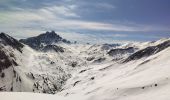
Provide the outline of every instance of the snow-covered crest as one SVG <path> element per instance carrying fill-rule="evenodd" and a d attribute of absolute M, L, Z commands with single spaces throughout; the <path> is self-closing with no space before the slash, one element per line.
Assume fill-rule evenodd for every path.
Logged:
<path fill-rule="evenodd" d="M 166 39 L 153 42 L 140 43 L 121 45 L 110 45 L 106 44 L 102 45 L 80 44 L 70 44 L 64 43 L 48 45 L 48 49 L 46 52 L 42 51 L 37 51 L 23 44 L 22 43 L 21 52 L 14 47 L 8 44 L 5 45 L 1 43 L 1 49 L 7 57 L 10 61 L 16 61 L 7 67 L 3 68 L 0 74 L 0 91 L 29 92 L 57 94 L 53 96 L 43 95 L 37 95 L 38 99 L 41 96 L 45 98 L 48 97 L 51 99 L 56 98 L 60 98 L 60 100 L 65 100 L 72 98 L 79 100 L 132 100 L 141 99 L 150 100 L 150 98 L 157 100 L 169 100 L 170 84 L 170 73 L 169 75 L 170 67 L 169 69 L 170 61 L 169 59 L 170 55 L 170 39 Z M 54 46 L 58 50 L 63 50 L 63 52 L 56 52 L 54 48 L 50 48 Z M 32 95 L 34 96 L 36 94 L 31 94 L 23 93 L 24 96 Z M 15 93 L 10 96 L 16 96 L 20 93 Z M 7 93 L 1 94 L 0 92 L 0 97 L 5 94 L 10 97 Z M 11 52 L 14 56 L 9 56 Z M 5 62 L 2 58 L 0 62 Z M 12 43 L 14 42 L 12 38 Z M 7 96 L 3 96 L 5 98 Z M 75 98 L 80 97 L 82 98 Z"/>

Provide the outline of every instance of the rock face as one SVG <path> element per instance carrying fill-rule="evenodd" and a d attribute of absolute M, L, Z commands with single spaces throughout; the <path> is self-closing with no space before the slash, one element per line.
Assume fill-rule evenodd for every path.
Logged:
<path fill-rule="evenodd" d="M 56 45 L 48 45 L 42 48 L 44 49 L 40 50 L 46 52 L 51 51 L 60 52 L 64 52 L 64 48 Z"/>
<path fill-rule="evenodd" d="M 66 43 L 70 43 L 70 41 L 68 41 L 65 39 L 64 39 L 57 34 L 53 31 L 49 32 L 47 32 L 43 34 L 41 34 L 38 36 L 25 39 L 22 39 L 19 41 L 27 45 L 28 45 L 32 48 L 36 50 L 42 49 L 44 46 L 48 45 L 52 45 L 53 43 L 57 43 L 61 42 Z"/>
<path fill-rule="evenodd" d="M 0 91 L 12 91 L 14 90 L 13 86 L 13 82 L 15 84 L 16 82 L 16 87 L 20 86 L 21 80 L 20 76 L 16 73 L 15 69 L 18 65 L 17 58 L 18 56 L 15 55 L 15 53 L 20 54 L 24 54 L 21 52 L 23 52 L 22 48 L 25 46 L 17 40 L 8 35 L 4 33 L 0 33 Z M 15 82 L 13 81 L 16 80 Z"/>
<path fill-rule="evenodd" d="M 103 50 L 108 50 L 114 47 L 120 46 L 120 44 L 102 44 L 104 45 L 100 48 Z"/>
<path fill-rule="evenodd" d="M 43 46 L 42 51 L 44 51 L 45 52 L 38 53 L 30 48 L 19 42 L 19 41 L 4 33 L 0 33 L 0 91 L 6 91 L 25 92 L 29 92 L 46 93 L 53 94 L 57 91 L 61 90 L 66 81 L 70 76 L 61 65 L 64 65 L 59 62 L 58 58 L 54 58 L 59 55 L 57 54 L 59 53 L 48 54 L 50 53 L 44 53 L 52 50 L 56 52 L 64 52 L 64 48 L 61 47 L 56 45 L 50 45 Z M 48 44 L 50 44 L 50 41 L 46 40 L 48 41 L 42 42 Z M 47 36 L 48 38 L 52 37 L 50 33 L 48 34 L 51 36 Z M 58 37 L 58 39 L 63 39 L 59 37 Z M 37 53 L 36 54 L 36 55 L 33 54 Z M 29 84 L 24 84 L 27 83 Z"/>
<path fill-rule="evenodd" d="M 3 50 L 0 50 L 0 72 L 4 69 L 8 68 L 9 67 L 12 65 L 12 61 L 10 60 L 8 56 Z M 2 47 L 0 48 L 1 49 L 2 49 Z"/>
<path fill-rule="evenodd" d="M 22 53 L 22 49 L 24 46 L 24 45 L 20 43 L 20 42 L 15 39 L 4 33 L 0 33 L 0 72 L 4 69 L 5 69 L 13 65 L 15 66 L 18 64 L 15 62 L 15 58 L 13 52 L 10 50 L 8 50 L 4 47 L 8 46 L 19 51 L 21 53 Z"/>
<path fill-rule="evenodd" d="M 8 35 L 4 33 L 0 33 L 0 44 L 7 45 L 11 46 L 12 47 L 15 49 L 16 49 L 21 52 L 22 52 L 21 47 L 22 49 L 24 45 L 17 40 Z"/>
<path fill-rule="evenodd" d="M 111 49 L 107 54 L 110 56 L 121 55 L 129 53 L 133 53 L 135 51 L 133 47 L 129 47 L 124 49 L 120 48 L 116 49 Z"/>
<path fill-rule="evenodd" d="M 166 41 L 160 44 L 155 46 L 151 46 L 144 49 L 138 51 L 127 58 L 124 62 L 128 62 L 128 61 L 141 59 L 141 58 L 149 56 L 157 53 L 169 47 L 170 45 L 170 40 Z"/>

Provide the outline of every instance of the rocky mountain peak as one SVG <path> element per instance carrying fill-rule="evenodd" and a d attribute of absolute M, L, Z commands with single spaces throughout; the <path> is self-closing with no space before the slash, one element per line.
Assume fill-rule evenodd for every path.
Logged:
<path fill-rule="evenodd" d="M 47 32 L 38 36 L 38 38 L 42 40 L 43 41 L 44 39 L 44 42 L 57 42 L 62 40 L 62 36 L 61 38 L 56 32 L 55 34 L 55 31 L 48 32 L 47 30 Z M 49 39 L 51 40 L 46 40 Z"/>
<path fill-rule="evenodd" d="M 21 39 L 20 42 L 21 42 L 28 45 L 32 48 L 38 50 L 39 50 L 45 46 L 47 45 L 51 45 L 57 43 L 61 43 L 59 42 L 64 43 L 69 43 L 71 42 L 67 40 L 62 38 L 63 37 L 61 37 L 56 33 L 55 32 L 55 31 L 48 32 L 47 30 L 47 32 L 39 35 L 38 36 L 25 39 Z"/>

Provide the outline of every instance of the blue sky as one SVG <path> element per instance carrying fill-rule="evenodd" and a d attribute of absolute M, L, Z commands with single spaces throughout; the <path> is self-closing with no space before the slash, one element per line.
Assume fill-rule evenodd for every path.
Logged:
<path fill-rule="evenodd" d="M 37 35 L 46 31 L 55 30 L 57 33 L 70 40 L 84 41 L 91 42 L 118 42 L 125 41 L 123 42 L 132 41 L 145 41 L 156 40 L 162 38 L 170 37 L 170 0 L 0 0 L 0 27 L 1 31 L 6 32 L 17 38 L 24 38 Z"/>

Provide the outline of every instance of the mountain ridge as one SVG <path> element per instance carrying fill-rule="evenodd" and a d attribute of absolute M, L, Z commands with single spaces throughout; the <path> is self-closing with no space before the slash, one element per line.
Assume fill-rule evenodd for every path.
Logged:
<path fill-rule="evenodd" d="M 67 44 L 71 43 L 71 42 L 65 39 L 64 39 L 61 37 L 56 33 L 55 32 L 55 31 L 48 32 L 47 30 L 47 32 L 34 37 L 32 37 L 25 39 L 20 39 L 19 41 L 25 44 L 30 46 L 32 48 L 36 50 L 40 50 L 42 48 L 47 45 L 51 45 L 57 43 L 64 42 L 62 43 L 67 43 Z"/>
<path fill-rule="evenodd" d="M 170 87 L 170 75 L 169 73 L 170 69 L 169 65 L 170 63 L 169 59 L 170 55 L 170 39 L 160 40 L 153 42 L 135 44 L 127 45 L 110 45 L 106 44 L 102 45 L 84 44 L 70 44 L 66 43 L 58 44 L 48 41 L 43 42 L 47 44 L 42 47 L 40 51 L 32 48 L 3 33 L 4 34 L 0 34 L 0 77 L 0 91 L 15 92 L 30 92 L 39 93 L 54 94 L 62 96 L 62 97 L 81 96 L 87 100 L 106 100 L 110 99 L 117 100 L 129 100 L 127 99 L 132 98 L 131 100 L 137 100 L 133 98 L 142 98 L 141 95 L 150 96 L 149 94 L 154 94 L 150 97 L 154 98 L 159 95 L 169 99 L 169 94 L 170 90 L 166 89 Z M 153 95 L 156 93 L 158 95 Z M 61 39 L 62 39 L 58 36 L 57 37 Z"/>

